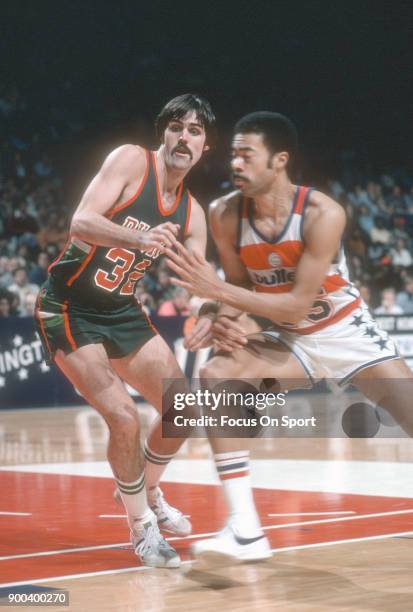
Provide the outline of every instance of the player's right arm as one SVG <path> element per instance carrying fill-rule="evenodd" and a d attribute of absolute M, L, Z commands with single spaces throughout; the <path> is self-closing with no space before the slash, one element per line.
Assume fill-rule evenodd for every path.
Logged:
<path fill-rule="evenodd" d="M 178 227 L 171 223 L 164 223 L 147 232 L 133 230 L 113 223 L 107 216 L 113 208 L 127 198 L 128 194 L 133 195 L 131 191 L 132 187 L 137 188 L 137 184 L 143 179 L 146 168 L 146 154 L 142 148 L 131 145 L 124 145 L 111 152 L 105 161 L 102 167 L 87 188 L 73 216 L 70 229 L 70 235 L 86 242 L 100 246 L 128 248 L 144 250 L 154 247 L 162 249 L 162 243 L 173 246 Z"/>
<path fill-rule="evenodd" d="M 238 253 L 238 236 L 239 214 L 238 208 L 239 204 L 239 194 L 235 193 L 219 198 L 211 203 L 209 209 L 209 217 L 211 233 L 213 237 L 225 275 L 226 281 L 234 285 L 248 289 L 252 286 L 250 279 Z M 246 316 L 243 311 L 222 303 L 219 308 L 213 327 L 213 331 L 216 341 L 216 347 L 220 350 L 230 351 L 246 344 L 245 331 L 242 325 L 242 318 Z"/>
<path fill-rule="evenodd" d="M 228 282 L 246 287 L 251 285 L 245 274 L 245 270 L 240 262 L 236 252 L 238 217 L 237 202 L 232 193 L 217 199 L 209 205 L 209 216 L 210 230 L 218 250 L 223 268 Z M 209 302 L 200 309 L 207 310 L 210 314 L 203 314 L 204 319 L 210 318 L 212 325 L 208 337 L 208 344 L 204 344 L 204 339 L 199 339 L 200 333 L 195 329 L 185 338 L 185 347 L 193 351 L 208 345 L 211 340 L 217 349 L 230 351 L 246 344 L 245 331 L 237 319 L 245 313 L 225 304 L 216 304 Z"/>

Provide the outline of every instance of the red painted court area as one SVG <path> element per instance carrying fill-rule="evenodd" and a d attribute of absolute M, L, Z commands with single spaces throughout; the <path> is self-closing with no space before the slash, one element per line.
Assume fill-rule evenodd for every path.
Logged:
<path fill-rule="evenodd" d="M 124 510 L 113 500 L 113 482 L 107 478 L 12 472 L 0 472 L 0 569 L 1 583 L 20 582 L 59 576 L 132 567 L 139 564 L 137 558 L 127 544 L 129 535 L 125 518 L 118 517 L 104 518 L 99 515 L 122 515 Z M 255 496 L 261 519 L 273 549 L 402 533 L 413 530 L 413 499 L 312 492 L 255 489 Z M 168 502 L 190 515 L 194 528 L 193 537 L 183 539 L 171 538 L 183 559 L 189 557 L 188 548 L 198 534 L 203 537 L 222 528 L 226 512 L 220 486 L 208 485 L 165 483 L 163 489 Z M 101 545 L 102 549 L 76 550 Z M 4 513 L 30 513 L 28 517 Z M 269 514 L 281 514 L 275 518 Z"/>

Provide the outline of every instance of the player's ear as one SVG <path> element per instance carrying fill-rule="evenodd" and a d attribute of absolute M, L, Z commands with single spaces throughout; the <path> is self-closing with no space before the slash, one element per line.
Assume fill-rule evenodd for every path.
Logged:
<path fill-rule="evenodd" d="M 203 148 L 204 153 L 205 151 L 209 151 L 210 150 L 210 146 L 207 144 L 205 144 Z"/>
<path fill-rule="evenodd" d="M 275 156 L 276 160 L 275 161 L 275 167 L 279 169 L 281 169 L 285 168 L 288 162 L 289 158 L 289 153 L 285 151 L 284 151 L 277 153 Z"/>

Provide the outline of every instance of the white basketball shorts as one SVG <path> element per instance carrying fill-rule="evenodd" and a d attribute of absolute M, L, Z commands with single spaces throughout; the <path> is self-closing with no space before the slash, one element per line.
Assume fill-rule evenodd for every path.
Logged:
<path fill-rule="evenodd" d="M 269 330 L 261 332 L 267 337 L 271 338 L 289 348 L 301 363 L 311 380 L 317 380 L 325 378 L 334 379 L 341 385 L 345 384 L 356 374 L 366 368 L 387 360 L 400 358 L 396 345 L 386 332 L 381 329 L 371 315 L 366 305 L 362 304 L 347 317 L 334 324 L 311 334 L 303 335 L 283 330 Z"/>

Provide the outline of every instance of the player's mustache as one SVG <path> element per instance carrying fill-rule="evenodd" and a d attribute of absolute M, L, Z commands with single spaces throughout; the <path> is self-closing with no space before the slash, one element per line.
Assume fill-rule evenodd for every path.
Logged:
<path fill-rule="evenodd" d="M 182 144 L 177 144 L 172 151 L 172 153 L 178 152 L 183 153 L 185 153 L 189 155 L 192 160 L 192 153 L 189 148 Z"/>
<path fill-rule="evenodd" d="M 249 179 L 248 179 L 243 175 L 236 172 L 233 172 L 232 174 L 232 178 L 233 180 L 237 178 L 239 178 L 245 181 L 245 182 L 249 182 Z"/>

